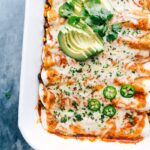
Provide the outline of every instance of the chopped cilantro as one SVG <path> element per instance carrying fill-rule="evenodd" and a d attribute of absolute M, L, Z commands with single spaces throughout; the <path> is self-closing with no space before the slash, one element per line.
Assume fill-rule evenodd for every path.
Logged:
<path fill-rule="evenodd" d="M 80 17 L 75 16 L 71 16 L 70 18 L 69 16 L 68 23 L 69 24 L 73 26 L 76 26 L 80 21 Z"/>
<path fill-rule="evenodd" d="M 68 112 L 75 112 L 71 109 L 69 109 Z"/>
<path fill-rule="evenodd" d="M 76 109 L 77 109 L 78 105 L 74 100 L 72 103 L 72 106 Z"/>
<path fill-rule="evenodd" d="M 94 6 L 96 7 L 92 7 L 89 14 L 90 14 L 90 17 L 93 23 L 93 25 L 102 25 L 107 23 L 113 16 L 113 14 L 106 9 L 104 8 L 99 7 L 101 6 Z"/>
<path fill-rule="evenodd" d="M 111 32 L 106 36 L 108 37 L 106 37 L 108 42 L 113 42 L 116 38 L 117 40 L 118 34 L 119 33 L 112 32 Z"/>
<path fill-rule="evenodd" d="M 70 96 L 71 93 L 68 91 L 64 90 L 64 93 L 68 96 Z"/>
<path fill-rule="evenodd" d="M 75 117 L 77 121 L 82 121 L 83 119 L 81 115 L 79 114 L 75 114 Z"/>
<path fill-rule="evenodd" d="M 102 26 L 94 26 L 93 28 L 94 32 L 98 33 L 101 37 L 104 37 L 108 28 L 108 26 L 100 25 Z"/>
<path fill-rule="evenodd" d="M 60 122 L 62 123 L 66 123 L 67 121 L 67 117 L 65 116 L 61 118 Z"/>
<path fill-rule="evenodd" d="M 112 31 L 117 33 L 121 31 L 121 24 L 119 23 L 115 23 L 113 24 L 112 25 Z"/>

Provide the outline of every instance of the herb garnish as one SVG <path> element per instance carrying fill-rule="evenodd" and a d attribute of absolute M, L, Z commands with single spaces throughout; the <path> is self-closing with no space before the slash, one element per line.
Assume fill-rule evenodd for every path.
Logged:
<path fill-rule="evenodd" d="M 93 30 L 98 35 L 102 38 L 106 37 L 106 39 L 108 42 L 112 42 L 116 40 L 118 38 L 118 34 L 121 30 L 121 23 L 115 23 L 111 25 L 109 25 L 109 21 L 113 18 L 113 14 L 101 5 L 101 1 L 99 0 L 82 1 L 82 0 L 79 2 L 75 0 L 69 0 L 61 6 L 59 10 L 59 14 L 63 17 L 67 17 L 68 19 L 68 23 L 73 26 L 75 26 L 79 23 L 80 19 L 81 19 L 87 23 Z M 80 7 L 81 11 L 80 12 L 76 12 L 75 9 L 76 7 Z"/>

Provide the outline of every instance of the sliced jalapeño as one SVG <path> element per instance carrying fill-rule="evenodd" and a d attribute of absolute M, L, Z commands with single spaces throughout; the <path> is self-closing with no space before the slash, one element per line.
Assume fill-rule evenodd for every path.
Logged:
<path fill-rule="evenodd" d="M 95 99 L 89 99 L 88 102 L 88 109 L 92 111 L 96 111 L 100 110 L 101 104 L 99 100 Z"/>
<path fill-rule="evenodd" d="M 104 107 L 103 112 L 104 115 L 109 117 L 113 117 L 116 113 L 116 111 L 115 107 L 111 105 L 108 105 Z"/>
<path fill-rule="evenodd" d="M 128 84 L 126 84 L 122 86 L 120 90 L 121 97 L 122 96 L 125 98 L 129 98 L 133 97 L 135 93 L 135 89 L 132 85 Z"/>
<path fill-rule="evenodd" d="M 109 99 L 107 100 L 111 100 L 115 98 L 117 94 L 117 91 L 115 87 L 111 86 L 106 86 L 108 87 L 104 88 L 103 92 L 104 98 Z"/>

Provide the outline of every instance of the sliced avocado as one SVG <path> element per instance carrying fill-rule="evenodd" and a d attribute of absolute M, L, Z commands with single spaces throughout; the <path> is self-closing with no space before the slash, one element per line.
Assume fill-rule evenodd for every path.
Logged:
<path fill-rule="evenodd" d="M 81 0 L 80 1 L 78 0 L 69 0 L 68 3 L 73 6 L 74 6 L 74 14 L 78 15 L 79 16 L 80 16 L 83 8 L 83 2 L 85 1 Z"/>
<path fill-rule="evenodd" d="M 97 36 L 89 26 L 82 20 L 79 20 L 81 21 L 77 24 L 73 26 L 72 26 L 67 23 L 61 31 L 59 32 L 58 37 L 58 41 L 61 49 L 64 53 L 70 57 L 75 59 L 79 61 L 84 61 L 91 57 L 96 55 L 102 52 L 103 50 L 103 45 L 102 40 L 98 37 Z"/>
<path fill-rule="evenodd" d="M 74 32 L 72 29 L 72 32 L 69 32 L 68 37 L 68 42 L 69 40 L 73 47 L 76 48 L 77 51 L 83 51 L 83 49 L 85 49 L 84 53 L 86 53 L 86 55 L 90 57 L 93 53 L 91 52 L 93 51 L 89 51 L 88 48 L 88 44 L 86 43 L 88 40 L 88 35 L 85 33 L 84 35 L 81 30 L 81 32 L 78 32 L 74 30 Z M 72 38 L 73 35 L 74 38 Z M 78 31 L 80 31 L 79 29 Z"/>
<path fill-rule="evenodd" d="M 80 16 L 82 15 L 82 11 L 84 6 L 83 4 L 83 0 L 78 1 L 80 0 L 68 0 L 68 1 L 64 3 L 64 4 L 60 6 L 59 11 L 60 16 L 64 17 L 68 17 L 67 18 L 71 15 L 75 15 Z"/>
<path fill-rule="evenodd" d="M 66 39 L 66 35 L 64 35 L 64 34 L 61 30 L 58 35 L 58 39 L 61 49 L 64 53 L 70 57 L 71 57 L 77 60 L 82 61 L 89 59 L 88 58 L 83 52 L 79 53 L 81 52 L 77 52 L 70 46 L 72 45 L 70 45 L 66 42 L 67 40 Z"/>

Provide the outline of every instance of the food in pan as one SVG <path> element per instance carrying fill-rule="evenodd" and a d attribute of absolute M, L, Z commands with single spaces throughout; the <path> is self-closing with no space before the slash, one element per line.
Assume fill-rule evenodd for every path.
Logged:
<path fill-rule="evenodd" d="M 130 143 L 136 143 L 149 136 L 150 128 L 148 117 L 150 106 L 150 21 L 149 1 L 139 0 L 131 0 L 127 1 L 115 0 L 79 0 L 48 0 L 45 5 L 44 15 L 45 19 L 42 58 L 42 64 L 39 76 L 40 85 L 39 86 L 39 113 L 41 122 L 43 126 L 48 132 L 67 138 L 87 139 L 92 140 L 100 139 L 104 141 L 116 141 Z"/>

